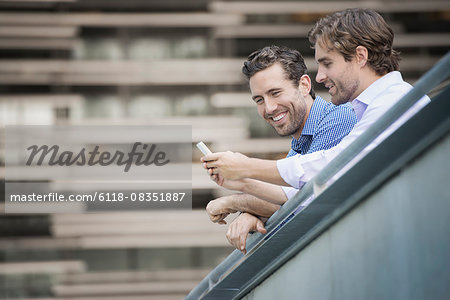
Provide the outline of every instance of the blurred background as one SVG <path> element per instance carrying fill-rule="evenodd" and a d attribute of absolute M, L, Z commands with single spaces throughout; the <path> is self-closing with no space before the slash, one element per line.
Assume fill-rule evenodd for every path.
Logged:
<path fill-rule="evenodd" d="M 234 150 L 252 156 L 275 159 L 285 156 L 290 146 L 290 138 L 281 138 L 259 117 L 249 94 L 247 82 L 241 74 L 241 66 L 247 55 L 256 49 L 272 44 L 289 46 L 302 51 L 313 79 L 317 68 L 306 35 L 317 19 L 331 12 L 352 7 L 370 7 L 379 11 L 395 31 L 394 45 L 402 54 L 401 70 L 405 80 L 412 84 L 450 49 L 450 2 L 446 0 L 322 1 L 279 1 L 145 0 L 42 0 L 0 1 L 0 212 L 4 209 L 5 156 L 4 151 L 5 125 L 144 125 L 175 124 L 192 126 L 192 142 L 204 141 L 213 151 Z M 226 227 L 210 223 L 204 208 L 209 201 L 226 193 L 211 182 L 199 164 L 200 152 L 193 148 L 192 169 L 193 211 L 148 211 L 96 214 L 0 215 L 0 299 L 19 299 L 180 299 L 232 251 L 225 238 Z M 31 174 L 34 180 L 53 180 L 44 174 Z M 315 84 L 317 94 L 329 98 L 323 87 Z"/>

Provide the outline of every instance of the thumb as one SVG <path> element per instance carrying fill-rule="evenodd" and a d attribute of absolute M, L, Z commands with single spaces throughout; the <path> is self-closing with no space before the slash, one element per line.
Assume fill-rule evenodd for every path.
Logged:
<path fill-rule="evenodd" d="M 222 154 L 222 152 L 217 152 L 215 153 L 211 153 L 206 155 L 202 157 L 201 156 L 201 161 L 203 162 L 214 161 L 220 158 Z"/>
<path fill-rule="evenodd" d="M 267 231 L 264 226 L 263 222 L 260 220 L 259 220 L 256 225 L 256 230 L 261 233 L 264 234 L 268 233 L 267 232 Z"/>

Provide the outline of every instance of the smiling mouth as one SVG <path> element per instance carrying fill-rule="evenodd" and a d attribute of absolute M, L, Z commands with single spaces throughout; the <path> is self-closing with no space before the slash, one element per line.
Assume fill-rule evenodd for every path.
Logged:
<path fill-rule="evenodd" d="M 331 89 L 335 87 L 335 85 L 333 84 L 328 84 L 330 85 L 325 85 L 325 86 L 328 90 L 328 91 L 331 95 Z"/>
<path fill-rule="evenodd" d="M 282 113 L 274 117 L 272 117 L 272 120 L 276 122 L 277 122 L 284 118 L 287 114 L 286 112 L 284 113 Z"/>

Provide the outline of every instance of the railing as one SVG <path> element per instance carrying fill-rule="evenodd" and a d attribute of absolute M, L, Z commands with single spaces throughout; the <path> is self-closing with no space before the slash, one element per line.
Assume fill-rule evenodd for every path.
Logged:
<path fill-rule="evenodd" d="M 284 262 L 295 254 L 301 246 L 294 246 L 296 240 L 303 240 L 304 244 L 315 235 L 320 234 L 320 226 L 316 226 L 323 220 L 319 218 L 309 218 L 309 224 L 307 218 L 304 218 L 305 230 L 300 230 L 295 237 L 283 235 L 283 239 L 288 240 L 285 249 L 266 249 L 262 246 L 270 239 L 280 233 L 280 229 L 290 221 L 296 208 L 304 201 L 310 198 L 313 194 L 315 187 L 323 188 L 326 183 L 330 179 L 368 145 L 424 95 L 450 76 L 450 51 L 440 61 L 421 78 L 409 92 L 374 124 L 331 162 L 314 178 L 304 186 L 296 196 L 284 204 L 266 223 L 267 235 L 256 233 L 249 237 L 247 241 L 247 249 L 252 249 L 244 256 L 240 251 L 236 250 L 232 253 L 212 271 L 187 295 L 186 299 L 236 299 L 243 296 L 249 292 L 250 288 L 258 284 Z M 254 257 L 266 254 L 276 257 L 277 264 L 262 264 L 260 259 Z M 230 276 L 231 273 L 241 272 L 241 276 Z M 260 269 L 250 271 L 251 267 L 256 267 Z M 340 209 L 342 214 L 348 207 Z M 449 88 L 444 91 L 448 97 Z M 444 111 L 444 117 L 449 113 Z M 249 263 L 253 266 L 243 266 Z M 226 280 L 228 284 L 221 284 Z M 281 253 L 272 253 L 279 250 Z M 298 214 L 303 215 L 303 211 Z"/>

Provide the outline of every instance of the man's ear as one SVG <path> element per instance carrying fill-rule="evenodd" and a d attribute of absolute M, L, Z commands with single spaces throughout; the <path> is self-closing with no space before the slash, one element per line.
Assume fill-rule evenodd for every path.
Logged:
<path fill-rule="evenodd" d="M 358 46 L 355 50 L 355 58 L 357 63 L 361 68 L 365 66 L 367 64 L 368 58 L 368 51 L 366 47 L 362 46 Z"/>
<path fill-rule="evenodd" d="M 310 92 L 311 88 L 311 80 L 309 76 L 305 74 L 306 75 L 302 75 L 299 81 L 299 88 L 302 94 L 302 96 L 306 97 Z"/>

